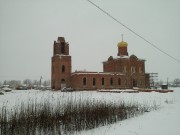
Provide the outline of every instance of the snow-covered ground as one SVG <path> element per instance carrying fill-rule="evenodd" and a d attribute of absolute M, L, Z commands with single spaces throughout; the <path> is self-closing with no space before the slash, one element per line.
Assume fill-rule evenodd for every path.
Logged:
<path fill-rule="evenodd" d="M 77 135 L 120 135 L 118 134 L 127 135 L 179 135 L 180 133 L 180 94 L 180 88 L 171 88 L 175 92 L 165 93 L 152 92 L 148 93 L 147 92 L 133 93 L 107 93 L 91 91 L 72 92 L 48 91 L 29 90 L 17 91 L 13 90 L 12 92 L 4 92 L 4 95 L 0 95 L 0 108 L 4 106 L 10 109 L 19 105 L 23 102 L 24 103 L 31 101 L 41 102 L 47 100 L 51 101 L 52 103 L 58 101 L 56 100 L 65 101 L 68 99 L 72 99 L 75 101 L 82 100 L 80 101 L 87 100 L 99 100 L 105 102 L 117 102 L 122 100 L 130 103 L 135 102 L 139 103 L 143 105 L 146 104 L 150 106 L 155 104 L 160 107 L 160 109 L 149 112 L 137 117 L 118 122 L 114 124 L 109 125 L 86 131 L 82 131 Z"/>

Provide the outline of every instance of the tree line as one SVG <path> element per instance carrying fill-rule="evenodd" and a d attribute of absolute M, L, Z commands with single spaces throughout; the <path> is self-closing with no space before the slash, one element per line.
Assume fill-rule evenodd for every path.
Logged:
<path fill-rule="evenodd" d="M 40 86 L 38 87 L 43 86 L 45 87 L 50 86 L 51 83 L 50 80 L 46 80 L 42 81 L 41 79 L 39 80 L 24 79 L 23 81 L 15 80 L 4 80 L 3 84 L 1 81 L 0 84 L 1 85 L 6 85 L 10 87 L 16 87 L 17 85 L 30 86 L 37 86 L 35 87 Z"/>

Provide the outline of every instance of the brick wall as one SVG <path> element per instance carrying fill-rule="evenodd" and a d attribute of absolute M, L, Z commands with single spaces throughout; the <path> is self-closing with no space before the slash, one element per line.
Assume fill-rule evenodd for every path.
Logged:
<path fill-rule="evenodd" d="M 88 72 L 84 73 L 78 73 L 74 72 L 76 73 L 72 73 L 71 78 L 71 87 L 77 90 L 85 90 L 108 89 L 120 89 L 131 88 L 130 82 L 129 81 L 131 80 L 126 79 L 126 76 L 124 75 L 109 73 L 92 73 Z M 86 84 L 83 84 L 83 79 L 86 78 Z M 95 78 L 95 85 L 93 85 L 93 78 Z M 104 78 L 104 86 L 102 83 L 102 78 Z M 111 81 L 112 78 L 112 83 Z M 119 81 L 120 78 L 120 83 Z"/>

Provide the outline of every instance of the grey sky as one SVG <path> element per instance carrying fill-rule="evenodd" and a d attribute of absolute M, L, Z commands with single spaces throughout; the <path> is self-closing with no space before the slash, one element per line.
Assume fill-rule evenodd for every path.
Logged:
<path fill-rule="evenodd" d="M 13 79 L 20 80 L 28 78 L 33 79 L 39 79 L 42 74 L 44 79 L 50 79 L 51 75 L 51 59 L 53 51 L 53 41 L 57 39 L 58 36 L 63 36 L 70 45 L 70 53 L 72 56 L 72 69 L 75 70 L 102 71 L 102 61 L 106 60 L 110 55 L 115 56 L 117 55 L 117 44 L 121 39 L 121 34 L 124 34 L 124 39 L 128 44 L 129 55 L 134 54 L 138 57 L 146 59 L 146 72 L 159 72 L 159 78 L 165 81 L 168 76 L 170 80 L 179 77 L 180 79 L 180 64 L 158 51 L 117 23 L 94 7 L 85 0 L 4 0 L 0 0 L 0 81 Z M 160 48 L 180 60 L 180 1 L 178 0 L 91 0 L 129 27 L 156 45 Z"/>

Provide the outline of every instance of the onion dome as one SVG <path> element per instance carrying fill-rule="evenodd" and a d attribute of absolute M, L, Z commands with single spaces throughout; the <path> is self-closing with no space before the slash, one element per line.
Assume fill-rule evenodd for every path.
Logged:
<path fill-rule="evenodd" d="M 120 42 L 119 42 L 117 46 L 120 47 L 127 47 L 128 45 L 126 42 L 122 41 Z"/>
<path fill-rule="evenodd" d="M 123 34 L 122 36 L 122 41 L 117 44 L 118 47 L 127 47 L 128 45 L 128 43 L 124 42 L 123 39 Z"/>

